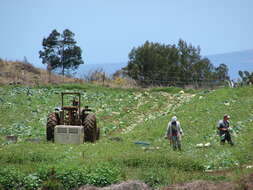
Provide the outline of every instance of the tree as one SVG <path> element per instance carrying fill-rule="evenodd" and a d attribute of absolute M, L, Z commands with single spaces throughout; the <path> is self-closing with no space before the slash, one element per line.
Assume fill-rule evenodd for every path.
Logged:
<path fill-rule="evenodd" d="M 226 64 L 221 64 L 215 69 L 216 71 L 216 75 L 218 80 L 222 81 L 229 80 L 228 72 L 228 68 Z"/>
<path fill-rule="evenodd" d="M 43 49 L 42 51 L 39 51 L 39 56 L 42 60 L 42 63 L 47 65 L 47 67 L 49 71 L 53 71 L 57 69 L 61 69 L 61 72 L 64 77 L 65 71 L 65 70 L 69 71 L 73 71 L 77 69 L 79 65 L 84 63 L 81 56 L 82 52 L 81 48 L 80 47 L 76 45 L 76 41 L 74 39 L 74 33 L 67 29 L 65 29 L 61 35 L 57 30 L 53 30 L 49 35 L 48 37 L 43 39 L 42 43 Z"/>
<path fill-rule="evenodd" d="M 146 41 L 143 45 L 137 48 L 133 48 L 129 54 L 129 59 L 127 67 L 124 69 L 128 75 L 134 79 L 141 84 L 148 85 L 150 84 L 161 85 L 169 78 L 171 79 L 175 76 L 173 72 L 176 72 L 178 68 L 176 64 L 178 57 L 178 49 L 174 46 L 156 43 L 151 43 L 153 42 Z"/>
<path fill-rule="evenodd" d="M 203 84 L 203 81 L 211 80 L 214 76 L 215 68 L 210 61 L 206 58 L 201 58 L 200 51 L 200 47 L 195 47 L 191 45 L 180 39 L 177 45 L 169 45 L 157 43 L 146 41 L 141 47 L 133 48 L 129 54 L 129 59 L 128 64 L 123 70 L 132 78 L 142 85 L 169 85 L 184 86 L 190 84 L 195 84 L 198 86 L 199 83 Z"/>
<path fill-rule="evenodd" d="M 238 72 L 240 77 L 241 77 L 243 85 L 244 84 L 251 84 L 249 83 L 253 84 L 253 72 L 249 73 L 251 72 L 246 71 L 242 72 L 244 71 L 240 71 Z"/>
<path fill-rule="evenodd" d="M 122 78 L 126 77 L 126 73 L 124 69 L 120 69 L 120 70 L 115 71 L 115 73 L 113 73 L 112 77 L 113 79 L 118 78 Z"/>

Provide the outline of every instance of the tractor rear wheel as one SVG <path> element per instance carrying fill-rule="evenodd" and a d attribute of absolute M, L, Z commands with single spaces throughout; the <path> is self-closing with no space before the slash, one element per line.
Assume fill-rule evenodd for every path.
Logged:
<path fill-rule="evenodd" d="M 59 124 L 59 115 L 58 117 L 57 113 L 53 112 L 49 114 L 47 119 L 46 134 L 47 141 L 53 141 L 54 143 L 54 130 L 55 126 Z"/>
<path fill-rule="evenodd" d="M 96 141 L 98 136 L 97 132 L 98 130 L 97 131 L 96 116 L 93 114 L 87 114 L 87 115 L 84 120 L 83 124 L 84 128 L 84 141 L 94 142 Z"/>

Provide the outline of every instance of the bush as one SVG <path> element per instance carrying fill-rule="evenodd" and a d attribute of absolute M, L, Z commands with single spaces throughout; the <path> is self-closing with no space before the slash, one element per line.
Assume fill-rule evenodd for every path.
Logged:
<path fill-rule="evenodd" d="M 88 184 L 88 173 L 89 173 L 87 169 L 73 168 L 66 168 L 68 169 L 58 170 L 56 172 L 56 179 L 58 180 L 64 185 L 65 189 L 68 189 L 77 188 L 82 185 L 87 184 Z"/>
<path fill-rule="evenodd" d="M 71 189 L 80 187 L 80 186 L 89 184 L 90 185 L 100 186 L 104 186 L 112 184 L 118 182 L 120 178 L 120 171 L 117 167 L 107 164 L 98 164 L 88 168 L 81 168 L 76 166 L 67 168 L 65 167 L 59 167 L 55 169 L 55 174 L 53 174 L 54 179 L 58 181 L 63 185 L 65 189 Z M 42 180 L 45 181 L 49 181 L 43 185 L 54 185 L 52 180 L 50 183 L 50 179 L 52 178 L 52 172 L 54 169 L 43 167 L 45 168 L 39 168 L 37 172 L 37 176 Z"/>
<path fill-rule="evenodd" d="M 88 177 L 90 178 L 88 183 L 97 186 L 105 186 L 118 182 L 120 179 L 120 171 L 117 167 L 109 165 L 110 164 L 99 164 L 95 167 L 97 168 L 89 173 L 92 174 Z"/>
<path fill-rule="evenodd" d="M 153 188 L 161 184 L 165 184 L 168 183 L 167 178 L 166 180 L 166 175 L 163 171 L 165 170 L 162 168 L 151 168 L 153 169 L 149 169 L 146 173 L 143 174 L 142 179 L 143 181 L 151 187 Z"/>
<path fill-rule="evenodd" d="M 5 189 L 17 189 L 21 187 L 23 183 L 23 181 L 24 175 L 18 171 L 14 168 L 8 168 L 8 167 L 0 170 L 0 183 L 3 187 Z"/>
<path fill-rule="evenodd" d="M 4 189 L 15 189 L 36 190 L 40 187 L 45 190 L 71 189 L 80 187 L 82 185 L 86 185 L 88 184 L 98 186 L 104 186 L 112 184 L 118 182 L 120 178 L 120 173 L 119 169 L 114 166 L 107 164 L 98 164 L 89 168 L 81 168 L 77 167 L 52 169 L 53 168 L 39 168 L 36 173 L 26 175 L 13 168 L 5 168 L 0 171 L 0 183 Z"/>
<path fill-rule="evenodd" d="M 112 184 L 118 182 L 120 173 L 118 169 L 114 166 L 110 166 L 109 164 L 99 164 L 95 166 L 93 166 L 90 168 L 69 168 L 61 170 L 56 171 L 56 178 L 62 182 L 62 183 L 67 189 L 76 188 L 82 185 L 88 184 L 98 186 L 104 186 Z"/>
<path fill-rule="evenodd" d="M 24 177 L 22 181 L 24 189 L 27 190 L 37 190 L 39 187 L 42 181 L 36 174 L 31 174 L 29 175 Z"/>

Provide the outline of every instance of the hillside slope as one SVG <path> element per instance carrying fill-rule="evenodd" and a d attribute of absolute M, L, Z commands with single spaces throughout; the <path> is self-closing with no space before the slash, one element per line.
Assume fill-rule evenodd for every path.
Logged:
<path fill-rule="evenodd" d="M 70 82 L 74 82 L 75 80 L 70 78 L 64 77 L 64 80 L 62 76 L 53 74 L 52 73 L 49 77 L 49 73 L 45 70 L 41 69 L 35 67 L 31 64 L 18 61 L 5 61 L 0 59 L 0 84 L 28 84 L 32 85 L 41 84 L 47 84 L 51 79 L 51 83 L 55 83 Z"/>
<path fill-rule="evenodd" d="M 46 180 L 50 178 L 50 171 L 55 170 L 57 180 L 64 184 L 65 189 L 75 188 L 85 184 L 92 184 L 98 186 L 103 186 L 130 179 L 138 179 L 153 187 L 160 187 L 176 183 L 198 180 L 228 181 L 253 170 L 245 168 L 252 163 L 253 106 L 253 87 L 244 87 L 232 89 L 224 88 L 211 91 L 196 92 L 192 94 L 180 92 L 180 89 L 162 88 L 142 90 L 134 89 L 113 89 L 90 85 L 62 85 L 60 86 L 48 86 L 36 88 L 21 87 L 1 87 L 0 92 L 0 132 L 1 138 L 0 153 L 0 166 L 5 168 L 0 174 L 0 184 L 15 187 L 20 184 L 14 183 L 10 184 L 5 180 L 6 176 L 13 181 L 22 181 L 23 186 L 27 185 L 27 177 L 38 186 L 42 184 L 34 179 Z M 59 94 L 63 91 L 78 91 L 82 93 L 83 105 L 89 105 L 97 115 L 99 125 L 102 129 L 102 139 L 96 144 L 87 143 L 79 146 L 69 145 L 59 145 L 45 142 L 45 130 L 46 116 L 60 101 Z M 167 123 L 173 115 L 177 115 L 184 131 L 182 142 L 183 152 L 174 152 L 164 136 Z M 231 114 L 231 124 L 235 132 L 232 138 L 236 144 L 233 148 L 228 145 L 220 146 L 219 138 L 216 134 L 216 122 L 223 117 L 224 113 Z M 4 135 L 17 135 L 19 139 L 18 144 L 8 144 L 4 139 Z M 29 143 L 24 140 L 39 137 L 43 140 L 38 143 Z M 209 148 L 196 148 L 198 143 L 211 143 Z M 27 176 L 34 176 L 31 179 Z"/>

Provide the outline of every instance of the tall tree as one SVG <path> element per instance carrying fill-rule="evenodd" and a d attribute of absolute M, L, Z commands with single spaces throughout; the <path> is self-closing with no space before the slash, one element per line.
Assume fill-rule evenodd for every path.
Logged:
<path fill-rule="evenodd" d="M 221 64 L 215 69 L 216 71 L 216 75 L 218 80 L 222 81 L 229 80 L 228 69 L 227 65 L 225 64 Z"/>
<path fill-rule="evenodd" d="M 253 84 L 253 72 L 249 73 L 251 72 L 246 71 L 242 72 L 244 71 L 240 71 L 238 72 L 240 77 L 241 77 L 243 85 L 244 84 L 249 84 L 249 83 Z"/>
<path fill-rule="evenodd" d="M 127 74 L 134 79 L 141 85 L 169 85 L 184 86 L 189 84 L 193 84 L 197 86 L 205 85 L 205 86 L 218 84 L 223 81 L 229 79 L 228 73 L 228 69 L 227 65 L 223 64 L 216 68 L 212 64 L 209 59 L 201 57 L 200 52 L 200 47 L 195 47 L 187 42 L 180 39 L 177 45 L 169 45 L 157 43 L 146 41 L 143 45 L 136 48 L 133 48 L 129 54 L 129 58 L 128 65 L 123 69 Z"/>
<path fill-rule="evenodd" d="M 194 64 L 199 64 L 204 62 L 202 60 L 201 62 L 200 49 L 199 47 L 195 48 L 192 44 L 187 44 L 187 42 L 182 40 L 183 39 L 179 39 L 178 45 L 179 55 L 180 71 L 181 69 L 180 75 L 181 81 L 185 82 L 183 83 L 188 83 L 188 81 L 192 81 L 194 76 L 192 72 L 194 68 Z M 198 68 L 201 69 L 201 67 L 195 67 L 196 70 Z"/>
<path fill-rule="evenodd" d="M 77 69 L 79 65 L 84 63 L 81 56 L 82 52 L 81 48 L 80 47 L 76 45 L 76 41 L 74 39 L 74 33 L 67 29 L 65 29 L 61 35 L 57 30 L 53 30 L 46 39 L 45 37 L 42 42 L 43 50 L 39 51 L 39 55 L 42 60 L 42 64 L 47 64 L 47 68 L 51 70 L 61 69 L 61 72 L 64 77 L 65 71 L 65 70 L 69 71 L 73 71 Z"/>

